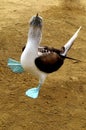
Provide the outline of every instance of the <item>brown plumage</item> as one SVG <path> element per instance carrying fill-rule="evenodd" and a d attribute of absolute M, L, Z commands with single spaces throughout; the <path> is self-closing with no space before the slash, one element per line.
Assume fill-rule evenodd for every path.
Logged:
<path fill-rule="evenodd" d="M 35 63 L 38 69 L 46 73 L 51 73 L 57 70 L 63 65 L 64 61 L 65 58 L 60 55 L 63 51 L 64 53 L 64 48 L 58 49 L 56 49 L 52 47 L 43 46 L 45 47 L 39 47 L 38 50 L 38 56 L 40 56 L 35 59 Z M 23 52 L 25 48 L 25 45 L 22 49 Z"/>
<path fill-rule="evenodd" d="M 64 58 L 63 58 L 58 54 L 55 52 L 50 52 L 52 53 L 41 55 L 43 56 L 40 56 L 35 59 L 35 63 L 38 69 L 46 73 L 50 73 L 55 71 L 59 69 L 62 65 L 64 61 Z"/>

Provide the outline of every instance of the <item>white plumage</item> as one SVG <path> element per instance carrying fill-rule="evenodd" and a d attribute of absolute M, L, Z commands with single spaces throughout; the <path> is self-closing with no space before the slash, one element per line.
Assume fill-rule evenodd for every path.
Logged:
<path fill-rule="evenodd" d="M 62 49 L 62 52 L 61 50 L 57 50 L 53 48 L 49 49 L 45 47 L 39 47 L 40 45 L 41 40 L 42 36 L 42 17 L 38 16 L 38 13 L 37 16 L 33 16 L 30 20 L 30 27 L 28 37 L 27 43 L 25 48 L 21 56 L 21 59 L 20 59 L 22 67 L 23 67 L 25 71 L 29 72 L 34 75 L 39 79 L 39 82 L 38 87 L 30 89 L 26 91 L 26 95 L 33 98 L 37 98 L 39 93 L 40 88 L 44 82 L 45 79 L 48 73 L 53 72 L 58 69 L 60 68 L 63 63 L 65 58 L 66 58 L 66 55 L 68 51 L 72 45 L 78 34 L 78 31 L 79 33 L 81 26 L 78 30 L 73 36 L 64 46 Z M 50 69 L 52 70 L 48 70 L 48 68 Z M 54 69 L 52 68 L 57 67 Z M 37 62 L 36 60 L 37 58 Z"/>
<path fill-rule="evenodd" d="M 18 62 L 12 59 L 9 59 L 8 61 L 8 65 L 11 69 L 13 72 L 20 73 L 24 71 L 24 70 L 28 72 L 29 74 L 29 72 L 34 75 L 39 79 L 39 83 L 37 87 L 36 88 L 32 88 L 26 91 L 26 95 L 32 98 L 37 98 L 41 87 L 48 74 L 53 72 L 57 70 L 63 65 L 65 58 L 72 59 L 72 60 L 76 60 L 76 59 L 68 57 L 67 58 L 67 53 L 69 49 L 70 49 L 74 42 L 81 28 L 81 26 L 70 39 L 61 49 L 51 48 L 46 46 L 44 47 L 40 47 L 40 44 L 42 36 L 42 17 L 38 16 L 38 13 L 37 15 L 32 17 L 30 20 L 30 27 L 28 35 L 27 43 L 25 47 L 22 52 L 20 60 L 21 64 Z M 79 61 L 78 59 L 77 61 Z"/>

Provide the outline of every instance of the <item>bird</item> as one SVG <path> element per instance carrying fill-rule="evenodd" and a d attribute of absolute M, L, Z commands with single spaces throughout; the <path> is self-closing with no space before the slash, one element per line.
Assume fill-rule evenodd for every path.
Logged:
<path fill-rule="evenodd" d="M 81 61 L 67 56 L 67 53 L 70 49 L 78 35 L 79 32 L 81 28 L 80 26 L 79 28 L 69 40 L 64 46 L 59 49 L 53 47 L 45 46 L 40 46 L 40 45 L 42 38 L 43 19 L 42 17 L 38 15 L 38 13 L 34 16 L 32 16 L 29 22 L 29 29 L 27 42 L 25 46 L 23 47 L 22 52 L 20 59 L 20 62 L 18 62 L 15 60 L 9 58 L 8 61 L 8 67 L 10 67 L 13 72 L 20 72 L 27 71 L 25 72 L 30 73 L 36 77 L 39 81 L 37 87 L 31 88 L 29 89 L 25 92 L 26 96 L 27 96 L 34 99 L 38 97 L 39 95 L 40 90 L 45 80 L 49 74 L 54 72 L 58 70 L 64 63 L 65 58 L 79 61 Z"/>

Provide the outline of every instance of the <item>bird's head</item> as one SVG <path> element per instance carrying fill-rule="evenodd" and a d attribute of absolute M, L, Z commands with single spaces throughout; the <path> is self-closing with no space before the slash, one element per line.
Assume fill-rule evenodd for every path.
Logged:
<path fill-rule="evenodd" d="M 29 39 L 33 39 L 39 43 L 40 39 L 41 41 L 42 35 L 42 23 L 43 25 L 42 21 L 42 17 L 38 16 L 38 13 L 37 15 L 32 17 L 30 20 L 30 24 L 29 35 Z"/>
<path fill-rule="evenodd" d="M 43 28 L 42 27 L 43 21 L 42 22 L 42 17 L 39 16 L 37 12 L 37 15 L 32 17 L 30 20 L 30 26 L 35 27 Z"/>

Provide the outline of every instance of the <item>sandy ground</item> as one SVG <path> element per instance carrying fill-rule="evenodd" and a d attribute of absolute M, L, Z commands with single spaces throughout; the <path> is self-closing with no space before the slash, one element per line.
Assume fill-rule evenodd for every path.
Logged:
<path fill-rule="evenodd" d="M 0 130 L 86 130 L 86 0 L 69 0 L 67 3 L 67 0 L 26 0 L 0 0 Z M 66 60 L 62 68 L 58 71 L 49 75 L 44 84 L 42 88 L 38 99 L 31 99 L 25 96 L 25 92 L 28 88 L 35 87 L 38 83 L 36 78 L 30 74 L 28 75 L 27 73 L 17 74 L 13 73 L 7 66 L 7 61 L 8 57 L 15 58 L 13 59 L 19 60 L 20 58 L 22 48 L 25 44 L 27 40 L 27 35 L 29 26 L 28 22 L 31 16 L 35 15 L 37 12 L 43 17 L 44 21 L 43 36 L 42 45 L 47 45 L 59 48 L 64 45 L 77 29 L 82 25 L 82 29 L 80 32 L 78 37 L 73 46 L 68 54 L 70 56 L 81 60 L 81 62 L 75 63 L 74 61 Z"/>

